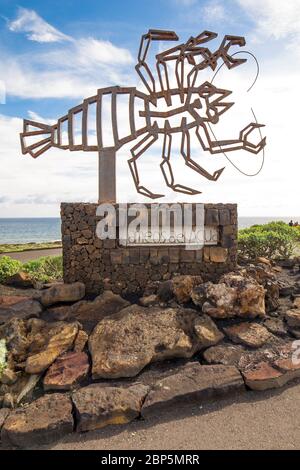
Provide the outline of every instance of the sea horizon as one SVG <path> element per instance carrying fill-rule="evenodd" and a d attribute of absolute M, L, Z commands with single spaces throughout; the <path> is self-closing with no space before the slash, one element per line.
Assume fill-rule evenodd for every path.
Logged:
<path fill-rule="evenodd" d="M 8 218 L 0 218 L 0 244 L 12 244 L 35 243 L 52 242 L 61 240 L 61 219 L 58 217 L 10 217 Z M 282 221 L 287 223 L 291 220 L 300 222 L 300 216 L 291 216 L 287 217 L 279 216 L 238 216 L 238 225 L 239 229 L 250 227 L 257 224 L 264 224 L 273 221 Z"/>

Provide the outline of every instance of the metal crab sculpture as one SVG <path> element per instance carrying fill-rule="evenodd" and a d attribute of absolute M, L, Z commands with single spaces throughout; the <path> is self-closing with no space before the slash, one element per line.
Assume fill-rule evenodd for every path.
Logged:
<path fill-rule="evenodd" d="M 122 87 L 116 86 L 99 89 L 96 95 L 86 99 L 79 105 L 71 109 L 52 126 L 24 119 L 24 127 L 21 137 L 22 152 L 36 158 L 52 147 L 74 151 L 99 151 L 99 200 L 116 202 L 115 163 L 116 151 L 129 142 L 136 141 L 130 151 L 131 155 L 128 162 L 137 192 L 153 199 L 159 198 L 164 195 L 154 193 L 141 183 L 137 166 L 137 161 L 158 139 L 163 134 L 162 160 L 160 166 L 166 183 L 172 190 L 190 195 L 200 194 L 200 191 L 175 182 L 172 166 L 172 139 L 174 134 L 181 133 L 181 146 L 180 151 L 186 165 L 210 181 L 217 181 L 224 169 L 219 169 L 211 174 L 197 163 L 191 156 L 191 147 L 190 142 L 191 132 L 195 132 L 196 137 L 202 149 L 212 154 L 216 154 L 243 149 L 256 155 L 266 146 L 266 139 L 262 138 L 258 144 L 252 143 L 249 136 L 256 129 L 260 129 L 264 125 L 253 122 L 243 129 L 235 139 L 218 141 L 210 131 L 212 125 L 218 124 L 220 117 L 235 103 L 223 101 L 233 92 L 218 88 L 207 81 L 198 86 L 197 81 L 199 73 L 208 67 L 215 72 L 221 60 L 221 66 L 226 65 L 228 70 L 241 65 L 248 59 L 234 57 L 237 53 L 230 55 L 230 48 L 234 46 L 245 47 L 245 38 L 237 36 L 225 36 L 219 48 L 214 53 L 202 45 L 218 37 L 216 33 L 205 31 L 196 37 L 192 37 L 186 42 L 156 55 L 156 68 L 159 84 L 156 83 L 153 72 L 147 61 L 151 41 L 178 41 L 177 33 L 171 31 L 151 30 L 142 36 L 136 70 L 146 88 L 146 94 L 133 87 Z M 105 146 L 104 142 L 102 109 L 104 96 L 109 94 L 113 141 L 113 145 Z M 121 138 L 118 123 L 118 105 L 117 98 L 120 94 L 128 97 L 128 122 L 130 134 Z M 95 117 L 96 123 L 97 145 L 89 144 L 88 114 L 93 103 L 97 109 Z M 78 113 L 82 113 L 81 126 L 81 143 L 76 145 L 74 135 L 74 118 Z M 175 73 L 176 87 L 171 87 L 168 67 L 168 63 L 175 65 Z M 143 119 L 143 124 L 137 127 L 135 115 L 138 101 L 143 104 L 138 116 Z M 170 118 L 181 115 L 180 123 L 177 127 L 170 124 Z M 63 124 L 67 124 L 68 136 L 66 144 L 62 140 Z M 159 111 L 161 102 L 168 107 L 168 111 Z M 28 138 L 38 139 L 33 144 L 26 144 Z M 174 101 L 179 98 L 181 105 L 176 107 Z M 185 71 L 189 63 L 189 72 Z M 162 120 L 164 125 L 157 124 Z"/>

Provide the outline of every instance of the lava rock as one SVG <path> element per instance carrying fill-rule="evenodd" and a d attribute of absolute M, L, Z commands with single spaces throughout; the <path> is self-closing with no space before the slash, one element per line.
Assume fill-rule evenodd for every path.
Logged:
<path fill-rule="evenodd" d="M 34 285 L 33 281 L 28 273 L 24 272 L 21 271 L 9 277 L 6 281 L 6 285 L 9 285 L 14 287 L 23 288 L 29 288 L 34 286 Z"/>
<path fill-rule="evenodd" d="M 203 312 L 214 318 L 224 319 L 238 317 L 246 318 L 265 317 L 265 289 L 250 277 L 245 277 L 240 274 L 230 273 L 221 277 L 219 284 L 214 284 L 210 282 L 201 285 L 193 289 L 191 296 L 193 301 L 196 305 L 201 307 Z"/>
<path fill-rule="evenodd" d="M 281 359 L 277 360 L 272 363 L 268 363 L 264 362 L 260 363 L 253 369 L 243 373 L 246 385 L 253 390 L 264 390 L 276 388 L 280 388 L 287 383 L 300 377 L 300 361 L 295 362 L 290 358 L 286 359 Z"/>
<path fill-rule="evenodd" d="M 285 324 L 281 319 L 269 318 L 262 324 L 272 333 L 278 336 L 282 336 L 283 337 L 287 335 L 287 329 Z"/>
<path fill-rule="evenodd" d="M 30 299 L 21 299 L 21 300 L 10 305 L 5 306 L 5 304 L 0 304 L 0 325 L 3 324 L 12 318 L 25 320 L 34 317 L 39 317 L 43 309 L 42 309 L 41 305 L 38 301 Z"/>
<path fill-rule="evenodd" d="M 223 333 L 219 330 L 213 320 L 207 315 L 204 314 L 195 319 L 194 328 L 196 335 L 200 341 L 203 348 L 207 348 L 215 345 L 222 341 L 224 337 Z"/>
<path fill-rule="evenodd" d="M 11 411 L 2 428 L 1 435 L 1 439 L 4 444 L 24 448 L 28 448 L 39 445 L 45 445 L 61 438 L 65 435 L 73 431 L 72 404 L 70 398 L 62 394 L 47 394 L 27 406 Z"/>
<path fill-rule="evenodd" d="M 195 322 L 199 317 L 198 312 L 192 309 L 174 308 L 163 309 L 155 307 L 147 308 L 136 305 L 132 305 L 113 315 L 105 318 L 97 325 L 89 339 L 89 347 L 92 358 L 92 371 L 94 379 L 103 378 L 109 378 L 132 377 L 136 375 L 149 363 L 174 358 L 189 358 L 203 348 L 203 344 L 197 335 L 194 328 Z"/>
<path fill-rule="evenodd" d="M 68 323 L 58 322 L 53 324 L 40 333 L 42 344 L 44 345 L 41 349 L 38 341 L 36 348 L 39 351 L 27 357 L 25 371 L 30 374 L 38 374 L 44 371 L 55 361 L 58 356 L 72 348 L 74 342 L 78 332 L 78 323 Z"/>
<path fill-rule="evenodd" d="M 87 376 L 89 369 L 89 362 L 87 354 L 83 352 L 68 352 L 58 357 L 48 370 L 44 378 L 43 385 L 45 391 L 54 390 L 69 390 L 74 388 Z"/>
<path fill-rule="evenodd" d="M 80 282 L 68 284 L 61 284 L 59 283 L 41 292 L 40 300 L 43 305 L 47 307 L 57 303 L 64 302 L 75 302 L 82 299 L 85 295 L 85 285 Z"/>
<path fill-rule="evenodd" d="M 211 365 L 202 365 L 198 363 L 188 364 L 177 372 L 157 382 L 153 388 L 148 394 L 142 408 L 142 416 L 146 418 L 153 415 L 160 415 L 161 411 L 167 409 L 182 405 L 184 403 L 189 403 L 193 402 L 199 404 L 205 401 L 231 394 L 245 391 L 243 378 L 235 366 Z"/>
<path fill-rule="evenodd" d="M 245 351 L 245 348 L 239 345 L 224 344 L 220 345 L 214 346 L 207 349 L 202 353 L 203 357 L 208 364 L 214 364 L 233 365 L 237 366 L 241 358 Z"/>
<path fill-rule="evenodd" d="M 104 387 L 100 384 L 92 384 L 73 393 L 72 398 L 76 412 L 77 432 L 89 431 L 102 428 L 108 425 L 126 424 L 139 416 L 142 404 L 149 389 L 148 387 L 140 384 L 134 385 L 127 388 L 123 387 Z"/>
<path fill-rule="evenodd" d="M 124 308 L 130 305 L 130 303 L 118 295 L 108 290 L 106 290 L 93 301 L 82 301 L 78 302 L 72 306 L 55 307 L 48 309 L 47 315 L 46 319 L 54 319 L 67 321 L 68 320 L 76 320 L 81 323 L 85 331 L 89 333 L 93 330 L 97 323 L 107 316 L 109 316 L 118 312 Z"/>
<path fill-rule="evenodd" d="M 285 317 L 286 320 L 289 327 L 292 328 L 296 328 L 294 329 L 300 328 L 300 308 L 296 309 L 293 309 L 286 312 Z"/>
<path fill-rule="evenodd" d="M 268 341 L 269 341 L 271 336 L 267 329 L 263 326 L 257 323 L 244 322 L 239 324 L 224 328 L 224 331 L 229 338 L 234 342 L 240 344 L 253 348 L 258 348 L 264 345 Z"/>
<path fill-rule="evenodd" d="M 10 409 L 8 408 L 1 408 L 0 411 L 0 433 L 1 431 L 1 430 L 5 421 L 8 416 L 10 412 Z"/>
<path fill-rule="evenodd" d="M 73 348 L 75 352 L 82 352 L 84 349 L 88 341 L 88 334 L 83 330 L 79 330 L 76 338 L 74 342 L 74 346 Z"/>

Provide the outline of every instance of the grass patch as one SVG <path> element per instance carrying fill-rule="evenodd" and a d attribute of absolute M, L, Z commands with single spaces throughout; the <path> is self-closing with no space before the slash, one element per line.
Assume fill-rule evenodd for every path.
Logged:
<path fill-rule="evenodd" d="M 55 242 L 36 243 L 16 244 L 0 244 L 0 254 L 6 253 L 19 252 L 37 250 L 60 248 L 62 247 L 62 243 L 59 241 Z"/>
<path fill-rule="evenodd" d="M 63 271 L 62 256 L 50 256 L 48 257 L 42 257 L 37 260 L 33 260 L 23 264 L 23 270 L 29 274 L 33 279 L 44 282 L 47 282 L 55 280 L 62 279 L 63 275 Z"/>
<path fill-rule="evenodd" d="M 57 280 L 62 279 L 63 273 L 62 256 L 53 256 L 43 257 L 36 260 L 30 261 L 26 263 L 22 263 L 7 256 L 3 256 L 0 260 L 0 283 L 5 283 L 8 278 L 18 272 L 23 271 L 28 273 L 33 280 L 44 282 L 49 282 Z"/>

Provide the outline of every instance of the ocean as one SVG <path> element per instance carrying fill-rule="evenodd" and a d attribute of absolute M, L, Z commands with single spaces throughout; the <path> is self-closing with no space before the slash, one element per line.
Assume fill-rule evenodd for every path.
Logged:
<path fill-rule="evenodd" d="M 8 243 L 9 244 L 27 243 L 34 242 L 44 242 L 57 241 L 61 239 L 60 218 L 0 218 L 0 244 Z M 239 228 L 245 228 L 257 224 L 264 224 L 276 220 L 280 220 L 287 223 L 291 220 L 300 222 L 300 217 L 239 217 Z"/>

